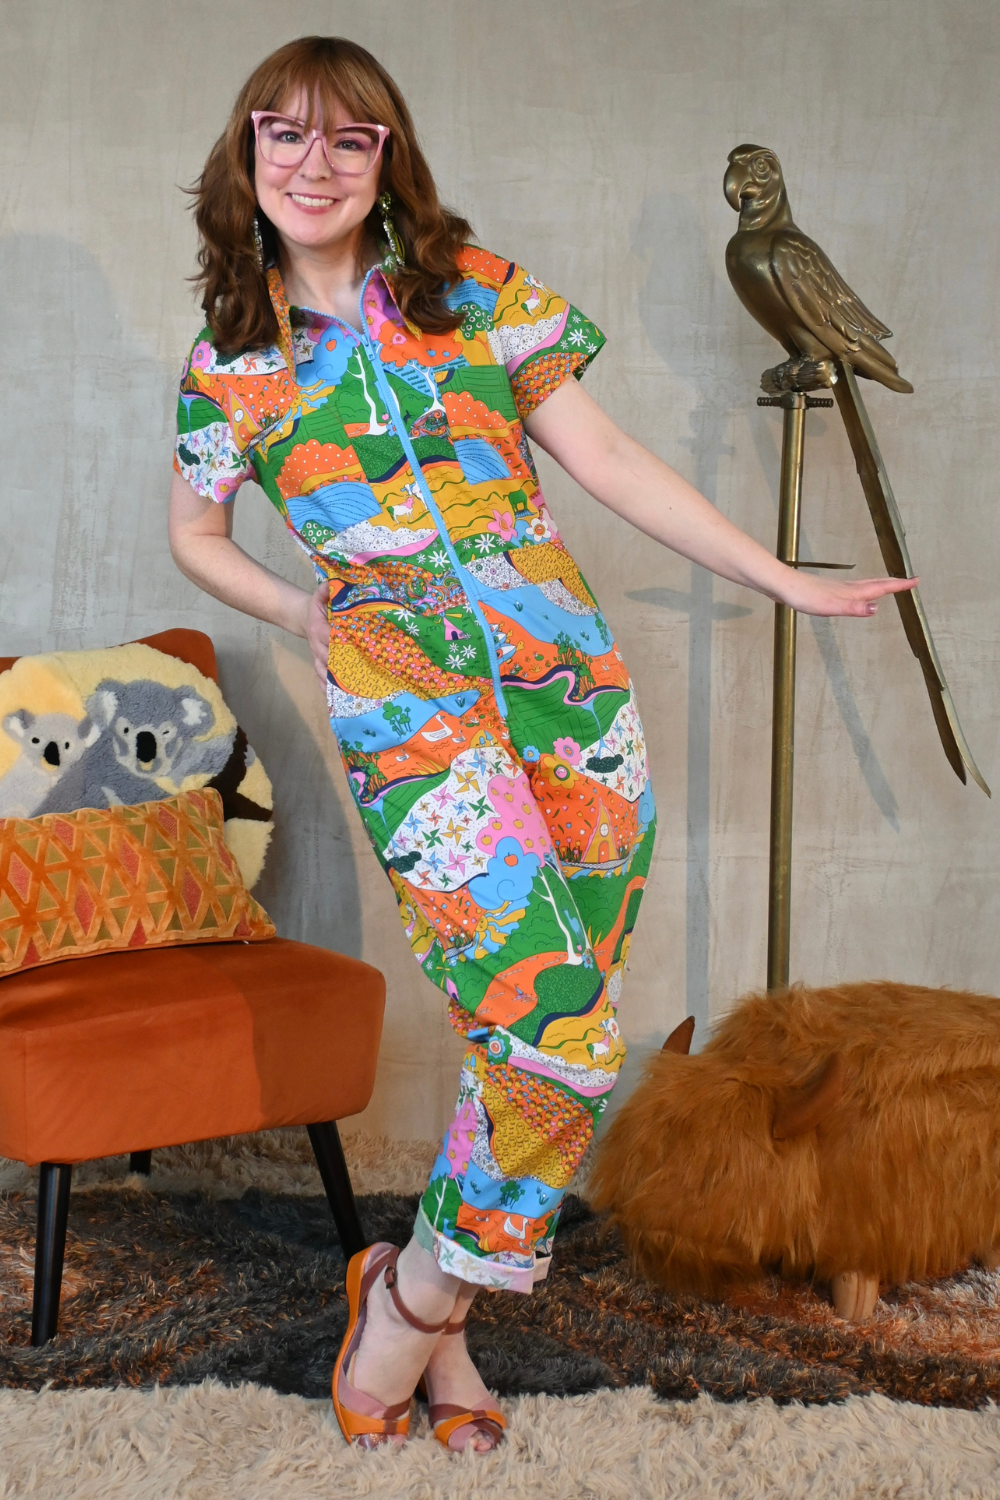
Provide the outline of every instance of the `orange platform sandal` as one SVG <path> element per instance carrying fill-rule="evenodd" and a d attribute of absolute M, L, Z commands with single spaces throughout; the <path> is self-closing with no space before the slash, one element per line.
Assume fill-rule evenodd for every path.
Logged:
<path fill-rule="evenodd" d="M 333 1371 L 332 1396 L 335 1415 L 345 1440 L 367 1450 L 386 1443 L 406 1441 L 410 1420 L 410 1399 L 388 1406 L 356 1388 L 350 1381 L 351 1366 L 360 1344 L 367 1318 L 367 1298 L 378 1276 L 382 1273 L 397 1311 L 410 1325 L 427 1334 L 444 1332 L 448 1321 L 429 1325 L 416 1317 L 404 1303 L 396 1285 L 396 1264 L 400 1251 L 388 1242 L 379 1242 L 351 1257 L 346 1280 L 349 1315 L 348 1325 Z"/>
<path fill-rule="evenodd" d="M 506 1423 L 504 1416 L 498 1409 L 491 1407 L 481 1407 L 471 1410 L 449 1403 L 435 1403 L 431 1400 L 425 1374 L 418 1388 L 427 1397 L 430 1419 L 436 1439 L 450 1452 L 463 1451 L 451 1447 L 450 1438 L 464 1426 L 472 1426 L 475 1432 L 491 1439 L 491 1448 L 478 1450 L 482 1457 L 495 1450 L 503 1440 Z M 442 1331 L 443 1336 L 464 1333 L 467 1317 L 458 1322 L 447 1322 Z"/>

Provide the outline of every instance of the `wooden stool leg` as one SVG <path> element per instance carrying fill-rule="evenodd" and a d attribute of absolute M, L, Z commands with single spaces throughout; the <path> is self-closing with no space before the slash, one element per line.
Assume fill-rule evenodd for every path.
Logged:
<path fill-rule="evenodd" d="M 336 1122 L 329 1121 L 309 1125 L 307 1129 L 346 1259 L 350 1258 L 365 1247 L 365 1240 Z"/>
<path fill-rule="evenodd" d="M 129 1165 L 129 1172 L 149 1176 L 151 1171 L 152 1150 L 130 1152 Z"/>
<path fill-rule="evenodd" d="M 31 1344 L 35 1346 L 43 1345 L 52 1339 L 57 1331 L 72 1169 L 71 1165 L 43 1162 L 40 1167 Z"/>
<path fill-rule="evenodd" d="M 879 1288 L 879 1278 L 869 1273 L 854 1271 L 835 1274 L 831 1283 L 832 1297 L 837 1315 L 846 1320 L 856 1322 L 868 1322 L 871 1318 L 878 1300 Z"/>

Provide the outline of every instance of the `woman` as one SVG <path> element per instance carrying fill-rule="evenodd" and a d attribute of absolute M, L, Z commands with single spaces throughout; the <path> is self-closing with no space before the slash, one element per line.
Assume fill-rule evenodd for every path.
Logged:
<path fill-rule="evenodd" d="M 305 38 L 276 51 L 250 77 L 195 189 L 206 328 L 195 344 L 182 379 L 170 522 L 171 552 L 185 575 L 226 603 L 308 640 L 363 824 L 393 885 L 413 952 L 427 975 L 448 994 L 450 1021 L 468 1040 L 457 1107 L 405 1250 L 373 1245 L 349 1266 L 350 1326 L 334 1374 L 334 1404 L 344 1435 L 367 1446 L 406 1439 L 410 1396 L 423 1373 L 437 1436 L 450 1448 L 492 1449 L 504 1425 L 468 1356 L 460 1329 L 479 1286 L 528 1291 L 547 1268 L 559 1203 L 605 1105 L 625 1052 L 615 1018 L 621 975 L 651 853 L 655 821 L 643 740 L 628 674 L 606 624 L 542 501 L 526 433 L 599 501 L 663 544 L 724 576 L 814 615 L 873 615 L 880 596 L 912 585 L 902 581 L 826 582 L 786 567 L 727 521 L 678 475 L 618 430 L 576 381 L 605 340 L 587 318 L 516 265 L 471 245 L 469 224 L 441 207 L 400 91 L 368 52 L 342 39 Z M 256 478 L 314 564 L 321 584 L 311 596 L 269 572 L 231 541 L 232 498 L 247 477 Z"/>

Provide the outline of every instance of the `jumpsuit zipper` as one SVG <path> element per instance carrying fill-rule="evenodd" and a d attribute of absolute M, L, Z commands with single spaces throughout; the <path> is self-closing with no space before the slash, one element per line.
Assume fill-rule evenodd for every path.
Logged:
<path fill-rule="evenodd" d="M 507 720 L 507 707 L 501 684 L 499 664 L 491 630 L 482 609 L 478 582 L 461 563 L 440 512 L 433 498 L 402 418 L 401 410 L 387 379 L 380 356 L 369 333 L 364 306 L 364 295 L 376 267 L 365 276 L 359 302 L 362 338 L 374 372 L 377 387 L 387 406 L 387 412 L 402 446 L 438 535 L 456 575 L 463 584 L 472 611 L 483 633 L 493 683 L 495 703 L 502 718 Z"/>

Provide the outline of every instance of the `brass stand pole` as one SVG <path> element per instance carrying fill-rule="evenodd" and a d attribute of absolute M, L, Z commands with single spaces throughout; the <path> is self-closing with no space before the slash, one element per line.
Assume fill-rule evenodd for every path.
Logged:
<path fill-rule="evenodd" d="M 787 987 L 789 980 L 791 869 L 796 649 L 796 612 L 780 602 L 775 605 L 768 923 L 767 988 L 771 991 Z M 784 408 L 777 553 L 779 559 L 795 566 L 798 562 L 806 395 L 790 392 L 775 401 Z"/>

